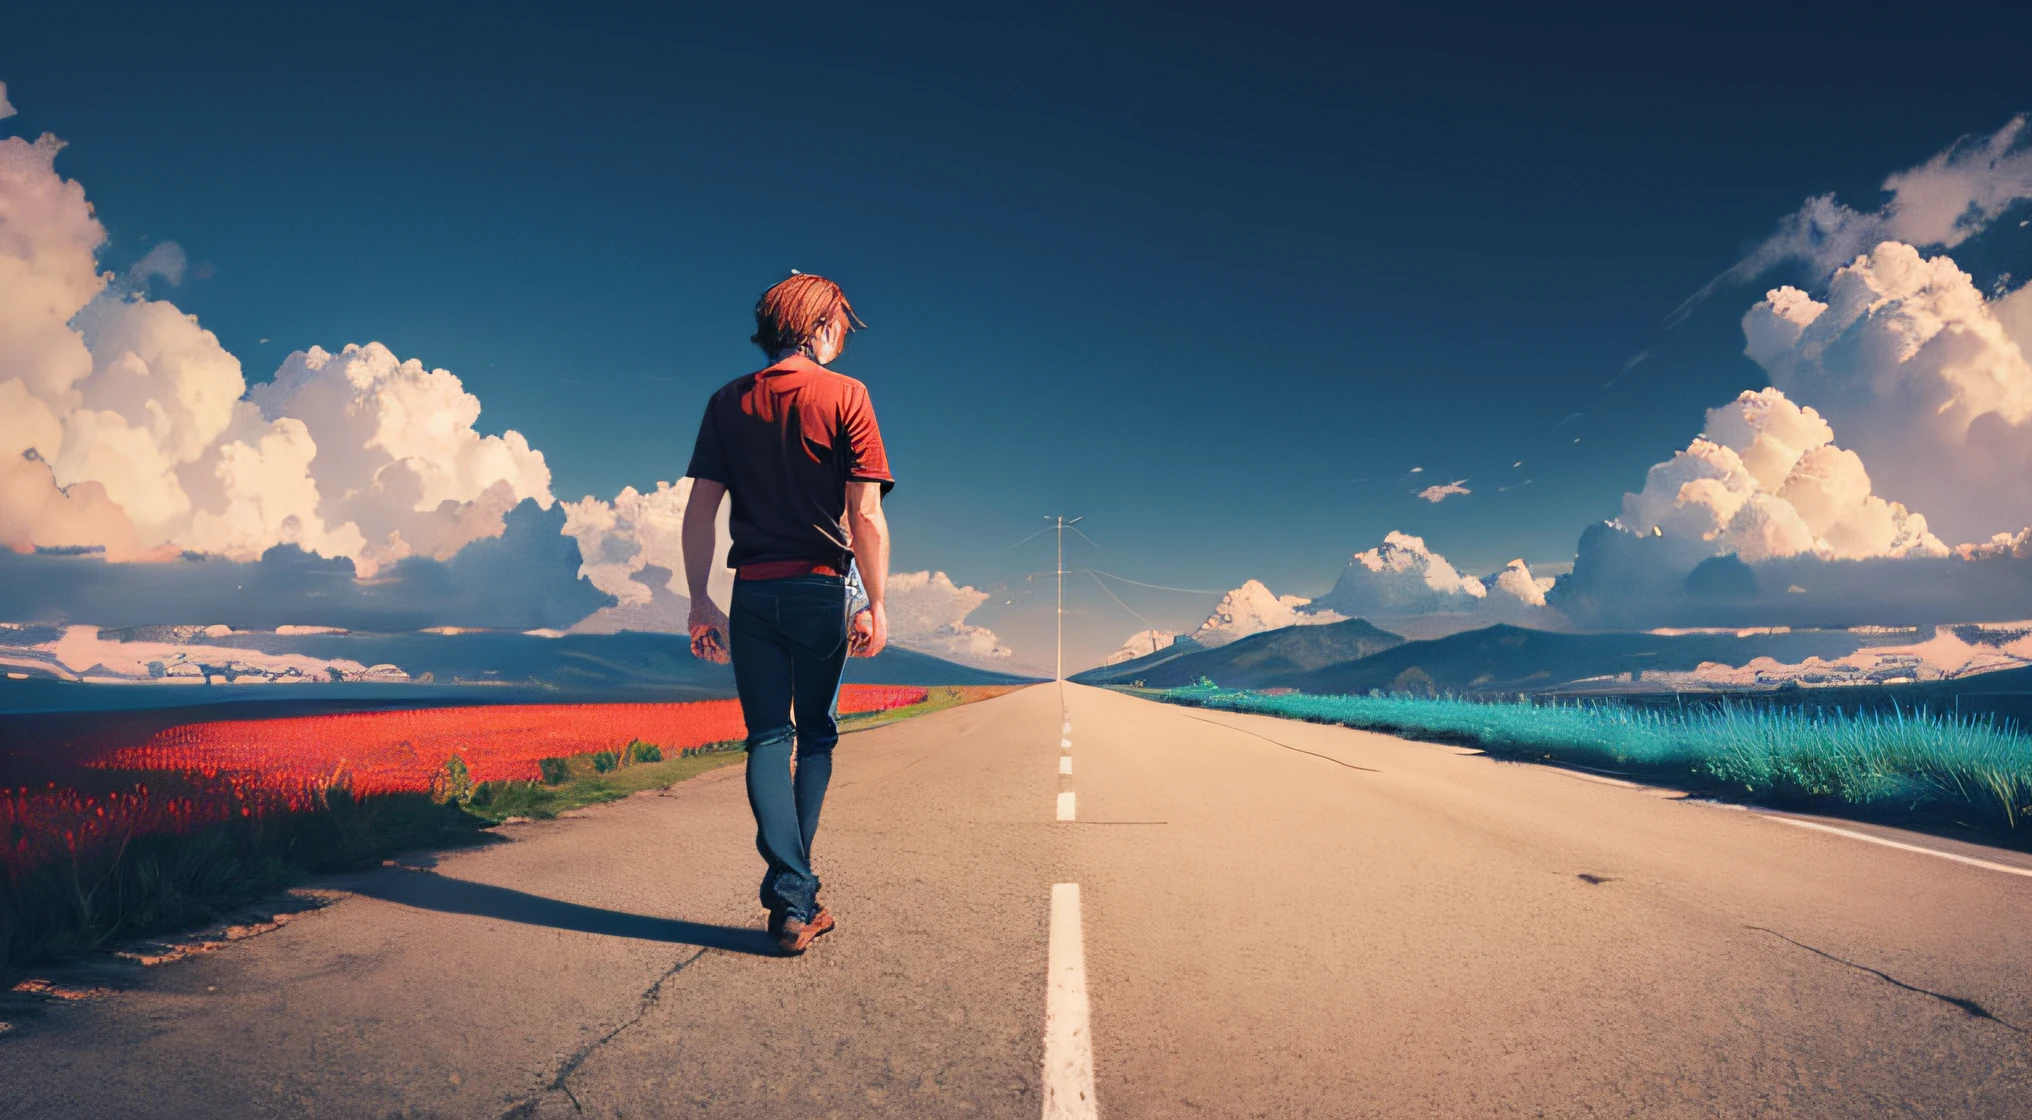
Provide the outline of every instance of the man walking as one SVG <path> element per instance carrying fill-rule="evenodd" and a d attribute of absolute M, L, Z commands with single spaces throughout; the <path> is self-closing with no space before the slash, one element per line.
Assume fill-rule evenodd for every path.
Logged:
<path fill-rule="evenodd" d="M 760 892 L 772 935 L 786 953 L 801 953 L 835 921 L 817 899 L 820 884 L 811 867 L 811 850 L 838 736 L 834 707 L 846 656 L 875 656 L 887 642 L 884 592 L 889 536 L 880 500 L 894 484 L 866 386 L 827 368 L 859 321 L 838 285 L 816 275 L 796 274 L 766 291 L 755 308 L 755 341 L 772 363 L 719 389 L 708 402 L 688 471 L 693 483 L 681 534 L 691 602 L 689 628 L 694 656 L 732 665 L 747 731 L 747 794 L 758 826 L 757 845 L 767 865 Z M 732 494 L 730 566 L 737 570 L 728 616 L 711 601 L 707 588 L 716 542 L 715 518 L 724 495 Z M 868 605 L 849 620 L 848 565 L 857 567 Z"/>

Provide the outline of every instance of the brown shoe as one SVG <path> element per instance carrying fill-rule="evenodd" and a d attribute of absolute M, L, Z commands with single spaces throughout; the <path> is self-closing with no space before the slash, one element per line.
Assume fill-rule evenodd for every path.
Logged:
<path fill-rule="evenodd" d="M 793 955 L 802 954 L 821 935 L 833 929 L 836 923 L 829 911 L 821 906 L 815 915 L 806 922 L 792 917 L 785 917 L 775 930 L 777 942 L 785 953 Z"/>

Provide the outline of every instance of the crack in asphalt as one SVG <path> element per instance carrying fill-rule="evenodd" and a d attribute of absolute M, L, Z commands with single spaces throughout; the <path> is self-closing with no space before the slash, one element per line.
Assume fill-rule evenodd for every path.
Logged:
<path fill-rule="evenodd" d="M 657 979 L 641 996 L 636 1013 L 600 1038 L 582 1047 L 562 1064 L 552 1081 L 545 1087 L 546 1091 L 562 1091 L 571 1102 L 575 1112 L 583 1114 L 582 1104 L 567 1083 L 567 1079 L 597 1050 L 640 1021 L 658 1003 L 663 986 L 681 971 L 711 951 L 705 947 L 679 961 Z M 541 1098 L 530 1097 L 502 1115 L 502 1120 L 516 1120 L 533 1116 Z"/>
<path fill-rule="evenodd" d="M 1922 988 L 1902 981 L 1880 970 L 1839 957 L 1766 927 L 1750 925 L 1745 928 L 1766 933 L 1829 960 L 1872 975 L 1901 989 L 1927 996 L 1958 1008 L 1971 1017 L 1991 1021 L 2021 1034 L 2028 1033 L 2025 1029 L 2000 1018 L 1975 1001 Z"/>
<path fill-rule="evenodd" d="M 1346 768 L 1375 773 L 1381 773 L 1377 769 L 1349 763 L 1331 756 L 1298 748 L 1249 730 L 1222 722 L 1186 714 L 1186 718 L 1192 719 L 1258 738 L 1288 750 L 1329 761 Z"/>

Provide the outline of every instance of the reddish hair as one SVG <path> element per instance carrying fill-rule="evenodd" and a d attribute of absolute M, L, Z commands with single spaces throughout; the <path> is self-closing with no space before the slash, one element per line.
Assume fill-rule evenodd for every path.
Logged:
<path fill-rule="evenodd" d="M 838 284 L 818 275 L 796 273 L 765 291 L 755 307 L 756 332 L 750 339 L 772 358 L 781 351 L 801 348 L 827 326 L 839 322 L 849 331 L 866 326 L 858 318 Z"/>

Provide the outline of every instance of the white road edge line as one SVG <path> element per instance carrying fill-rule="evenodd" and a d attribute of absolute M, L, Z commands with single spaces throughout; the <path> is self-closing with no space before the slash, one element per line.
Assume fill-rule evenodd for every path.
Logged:
<path fill-rule="evenodd" d="M 1047 968 L 1048 982 L 1044 1037 L 1042 1113 L 1044 1120 L 1095 1120 L 1097 1113 L 1093 1054 L 1084 961 L 1080 890 L 1077 883 L 1059 883 L 1052 886 Z"/>
<path fill-rule="evenodd" d="M 1075 800 L 1073 791 L 1064 791 L 1057 794 L 1056 815 L 1056 821 L 1075 821 Z"/>
<path fill-rule="evenodd" d="M 1059 773 L 1062 775 L 1070 775 L 1072 772 L 1072 761 L 1069 755 L 1065 755 L 1060 757 Z"/>
<path fill-rule="evenodd" d="M 2023 868 L 1896 841 L 1856 831 L 1758 811 L 1755 815 L 1765 819 L 1802 828 L 1830 833 L 1892 848 L 1945 859 L 1985 869 L 2032 878 L 2032 869 Z"/>

